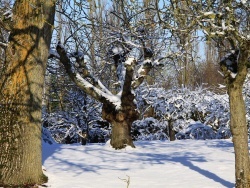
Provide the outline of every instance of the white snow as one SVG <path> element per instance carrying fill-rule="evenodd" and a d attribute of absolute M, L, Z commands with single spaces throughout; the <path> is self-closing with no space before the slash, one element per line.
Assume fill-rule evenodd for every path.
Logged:
<path fill-rule="evenodd" d="M 50 55 L 59 59 L 60 57 L 60 56 L 57 52 L 56 50 L 52 49 L 50 49 L 49 52 Z"/>
<path fill-rule="evenodd" d="M 225 24 L 225 20 L 223 18 L 222 23 L 222 30 L 226 30 L 227 28 Z"/>
<path fill-rule="evenodd" d="M 134 57 L 130 57 L 125 61 L 125 65 L 126 65 L 130 66 L 134 63 L 135 59 Z"/>
<path fill-rule="evenodd" d="M 246 4 L 247 0 L 241 0 L 242 4 Z"/>
<path fill-rule="evenodd" d="M 230 72 L 230 76 L 233 78 L 236 78 L 237 74 L 237 73 Z"/>
<path fill-rule="evenodd" d="M 145 73 L 145 65 L 150 64 L 153 62 L 149 59 L 145 59 L 147 60 L 144 60 L 142 65 L 140 67 L 137 72 L 138 72 L 140 78 L 141 75 L 142 76 L 146 76 Z"/>
<path fill-rule="evenodd" d="M 13 14 L 12 9 L 10 9 L 3 13 L 3 16 L 5 16 L 5 19 L 11 19 L 12 21 Z"/>
<path fill-rule="evenodd" d="M 83 83 L 81 84 L 85 86 L 85 88 L 89 89 L 90 88 L 95 88 L 92 84 L 88 82 L 84 79 L 83 79 L 79 73 L 76 73 L 76 78 L 79 82 Z M 101 93 L 101 92 L 98 88 L 97 90 L 96 88 L 97 92 Z"/>
<path fill-rule="evenodd" d="M 123 48 L 119 47 L 114 47 L 112 50 L 112 51 L 115 55 L 118 54 L 122 54 L 123 52 Z"/>
<path fill-rule="evenodd" d="M 106 93 L 110 95 L 112 95 L 112 93 L 104 86 L 102 82 L 98 79 L 97 83 L 98 81 L 98 84 L 102 90 Z"/>
<path fill-rule="evenodd" d="M 229 13 L 230 9 L 229 7 L 225 7 L 225 8 Z"/>
<path fill-rule="evenodd" d="M 79 73 L 76 73 L 76 77 L 79 82 L 86 88 L 89 89 L 87 88 L 92 88 L 95 92 L 104 97 L 109 101 L 115 105 L 117 110 L 118 109 L 121 107 L 121 99 L 119 95 L 114 95 L 106 89 L 104 85 L 101 85 L 101 82 L 98 82 L 99 86 L 102 87 L 102 88 L 105 92 L 104 92 L 101 90 L 95 87 L 90 83 L 83 78 L 81 76 Z M 106 91 L 108 93 L 105 93 Z"/>
<path fill-rule="evenodd" d="M 215 13 L 211 11 L 207 12 L 203 12 L 203 15 L 206 16 L 214 15 Z"/>
<path fill-rule="evenodd" d="M 125 43 L 134 47 L 138 48 L 142 48 L 142 46 L 134 43 L 135 42 L 130 41 L 126 41 Z"/>
<path fill-rule="evenodd" d="M 212 20 L 215 20 L 213 19 L 217 16 L 216 15 L 213 11 L 208 11 L 210 12 L 202 12 L 203 16 L 208 18 Z"/>
<path fill-rule="evenodd" d="M 221 84 L 218 84 L 218 88 L 226 88 L 226 86 Z"/>
<path fill-rule="evenodd" d="M 160 61 L 164 59 L 165 58 L 160 57 L 162 58 L 159 58 L 155 60 L 154 59 L 153 65 L 158 66 L 164 66 L 164 63 Z"/>
<path fill-rule="evenodd" d="M 91 144 L 84 146 L 75 144 L 73 145 L 66 145 L 52 144 L 54 145 L 43 144 L 43 165 L 46 170 L 45 173 L 48 177 L 49 181 L 46 186 L 53 188 L 126 188 L 129 180 L 129 188 L 182 188 L 186 187 L 199 188 L 209 188 L 213 187 L 220 188 L 230 188 L 234 187 L 234 160 L 233 145 L 231 139 L 226 140 L 181 140 L 172 142 L 166 141 L 153 141 L 135 142 L 136 149 L 128 148 L 121 150 L 115 150 L 111 148 L 109 144 Z"/>
<path fill-rule="evenodd" d="M 216 31 L 216 34 L 219 35 L 224 35 L 226 33 L 222 31 L 220 33 L 220 31 Z"/>

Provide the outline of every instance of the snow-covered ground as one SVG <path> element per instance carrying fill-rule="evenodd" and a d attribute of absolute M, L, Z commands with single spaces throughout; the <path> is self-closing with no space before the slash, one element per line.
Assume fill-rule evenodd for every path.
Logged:
<path fill-rule="evenodd" d="M 49 181 L 46 185 L 53 188 L 146 188 L 220 188 L 224 187 L 229 188 L 234 187 L 234 157 L 232 140 L 181 140 L 172 142 L 166 141 L 145 141 L 135 142 L 136 148 L 128 148 L 121 150 L 115 150 L 111 148 L 109 144 L 92 144 L 84 146 L 75 144 L 73 145 L 66 145 L 52 144 L 54 145 L 43 144 L 43 165 L 45 169 L 45 173 L 49 177 Z"/>

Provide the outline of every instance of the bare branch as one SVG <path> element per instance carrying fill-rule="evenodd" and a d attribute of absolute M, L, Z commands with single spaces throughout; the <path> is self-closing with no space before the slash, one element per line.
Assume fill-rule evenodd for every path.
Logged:
<path fill-rule="evenodd" d="M 150 59 L 146 59 L 148 60 L 145 60 L 141 66 L 138 71 L 138 75 L 139 74 L 132 83 L 132 86 L 135 90 L 138 86 L 142 85 L 141 84 L 144 80 L 144 79 L 148 74 L 152 68 L 153 67 L 152 65 L 152 61 Z"/>
<path fill-rule="evenodd" d="M 133 78 L 134 71 L 134 67 L 136 63 L 136 60 L 133 58 L 128 58 L 125 63 L 126 73 L 125 77 L 124 82 L 122 93 L 121 99 L 122 103 L 123 103 L 127 102 L 125 101 L 127 97 L 132 94 L 131 91 L 131 86 Z"/>
<path fill-rule="evenodd" d="M 65 49 L 62 45 L 58 44 L 56 49 L 58 53 L 60 56 L 60 60 L 64 66 L 67 73 L 74 83 L 79 87 L 87 94 L 91 96 L 95 99 L 103 103 L 104 102 L 108 102 L 108 100 L 111 96 L 110 95 L 110 91 L 108 94 L 104 92 L 86 80 L 76 71 L 72 65 L 70 60 Z M 91 74 L 87 71 L 85 71 L 85 76 L 86 76 Z M 97 84 L 99 83 L 100 85 L 100 82 L 97 82 Z"/>

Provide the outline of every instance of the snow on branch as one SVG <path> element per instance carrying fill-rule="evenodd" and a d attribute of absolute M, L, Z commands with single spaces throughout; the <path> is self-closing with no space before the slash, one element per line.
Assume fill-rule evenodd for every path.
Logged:
<path fill-rule="evenodd" d="M 100 80 L 95 79 L 90 73 L 90 72 L 87 67 L 85 63 L 84 62 L 84 58 L 83 53 L 75 52 L 76 53 L 67 54 L 66 50 L 65 50 L 63 45 L 59 44 L 58 45 L 56 50 L 50 49 L 49 54 L 49 58 L 55 58 L 59 60 L 61 60 L 61 55 L 59 55 L 58 50 L 59 48 L 64 49 L 65 53 L 65 58 L 67 58 L 70 63 L 69 64 L 72 70 L 71 71 L 71 72 L 75 72 L 75 68 L 70 64 L 72 64 L 70 60 L 71 57 L 74 57 L 76 60 L 76 66 L 78 69 L 78 71 L 77 72 L 82 74 L 83 78 L 89 78 L 91 81 L 93 86 L 94 86 L 100 89 L 104 92 L 111 95 L 113 94 L 102 84 Z"/>
<path fill-rule="evenodd" d="M 141 85 L 145 78 L 153 67 L 160 67 L 165 66 L 161 62 L 161 61 L 166 58 L 163 58 L 162 57 L 157 59 L 152 62 L 151 58 L 149 58 L 145 59 L 138 71 L 138 76 L 135 77 L 132 83 L 132 88 L 135 89 L 139 86 Z"/>
<path fill-rule="evenodd" d="M 52 49 L 50 49 L 49 52 L 49 58 L 48 56 L 49 59 L 52 58 L 60 59 L 60 55 L 58 54 L 56 50 Z"/>
<path fill-rule="evenodd" d="M 141 66 L 138 71 L 138 76 L 134 79 L 132 83 L 132 86 L 135 90 L 138 86 L 142 85 L 141 84 L 144 80 L 144 79 L 148 74 L 152 68 L 153 67 L 152 65 L 152 61 L 150 59 L 146 59 Z"/>
<path fill-rule="evenodd" d="M 236 77 L 238 70 L 238 62 L 239 54 L 239 50 L 232 50 L 231 53 L 226 54 L 222 59 L 220 62 L 221 67 L 222 66 L 225 66 L 230 73 L 231 77 L 234 78 Z"/>
<path fill-rule="evenodd" d="M 67 73 L 74 83 L 86 93 L 95 99 L 103 103 L 107 103 L 107 102 L 111 103 L 117 107 L 115 108 L 119 108 L 121 103 L 120 97 L 112 94 L 108 90 L 99 80 L 94 82 L 95 83 L 91 83 L 85 79 L 84 78 L 85 77 L 89 77 L 90 75 L 91 74 L 87 71 L 89 70 L 84 71 L 85 76 L 83 78 L 80 74 L 77 70 L 75 70 L 65 49 L 63 45 L 59 44 L 58 44 L 56 48 L 57 52 L 58 53 L 60 57 L 59 59 L 64 66 Z M 95 86 L 99 86 L 101 88 L 99 88 Z"/>
<path fill-rule="evenodd" d="M 86 63 L 84 61 L 84 54 L 81 52 L 75 52 L 70 54 L 70 57 L 74 57 L 76 59 L 76 63 L 77 69 L 81 74 L 83 77 L 84 78 L 89 78 L 94 86 L 100 89 L 104 92 L 109 94 L 112 95 L 112 93 L 102 84 L 100 80 L 95 78 L 91 73 L 91 72 L 88 67 Z"/>
<path fill-rule="evenodd" d="M 12 9 L 9 9 L 3 13 L 3 15 L 5 19 L 5 20 L 10 19 L 12 20 L 13 14 Z"/>
<path fill-rule="evenodd" d="M 3 42 L 0 42 L 0 46 L 4 48 L 6 48 L 8 44 Z"/>
<path fill-rule="evenodd" d="M 125 61 L 125 67 L 126 71 L 124 80 L 124 84 L 123 85 L 121 99 L 123 103 L 125 99 L 126 101 L 126 97 L 128 97 L 131 93 L 131 88 L 132 90 L 131 86 L 133 78 L 134 71 L 134 67 L 136 63 L 136 59 L 131 57 L 129 58 Z"/>
<path fill-rule="evenodd" d="M 221 12 L 216 11 L 215 13 L 214 11 L 202 12 L 201 10 L 200 15 L 202 16 L 197 17 L 197 21 L 199 25 L 203 30 L 203 32 L 207 35 L 211 37 L 221 37 L 221 38 L 230 36 L 231 38 L 234 37 L 237 41 L 241 41 L 247 39 L 247 35 L 239 29 L 239 20 L 235 14 L 234 9 L 236 8 L 234 8 L 226 6 L 221 11 Z"/>
<path fill-rule="evenodd" d="M 238 62 L 239 50 L 232 50 L 232 52 L 230 53 L 225 55 L 220 62 L 220 65 L 225 65 L 229 71 L 234 72 L 232 73 L 237 73 L 238 69 Z"/>

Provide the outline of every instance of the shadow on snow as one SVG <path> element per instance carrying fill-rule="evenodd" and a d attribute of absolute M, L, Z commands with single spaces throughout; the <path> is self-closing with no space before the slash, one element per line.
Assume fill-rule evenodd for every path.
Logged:
<path fill-rule="evenodd" d="M 195 165 L 196 162 L 201 163 L 211 162 L 212 163 L 206 155 L 207 150 L 201 154 L 196 152 L 195 147 L 200 147 L 194 142 L 192 142 L 193 146 L 189 150 L 185 148 L 186 145 L 181 143 L 181 141 L 175 142 L 162 142 L 164 149 L 158 150 L 155 144 L 159 145 L 159 143 L 147 141 L 148 142 L 138 142 L 138 149 L 120 150 L 116 151 L 106 145 L 100 144 L 88 145 L 84 146 L 73 144 L 75 145 L 58 145 L 60 144 L 49 145 L 45 144 L 43 147 L 43 162 L 48 170 L 52 170 L 56 172 L 64 171 L 71 172 L 76 176 L 80 175 L 87 172 L 94 173 L 101 176 L 102 170 L 121 171 L 128 171 L 132 169 L 141 169 L 149 167 L 153 165 L 163 165 L 169 163 L 176 164 L 180 164 L 202 175 L 203 176 L 221 184 L 226 187 L 234 187 L 234 183 L 228 181 L 220 177 L 212 172 Z M 219 147 L 221 151 L 233 152 L 233 148 L 232 143 L 226 141 L 224 142 L 218 142 L 214 141 L 208 142 L 204 142 L 204 148 L 210 148 L 215 149 Z M 169 151 L 168 148 L 173 148 L 173 143 L 176 150 Z"/>

